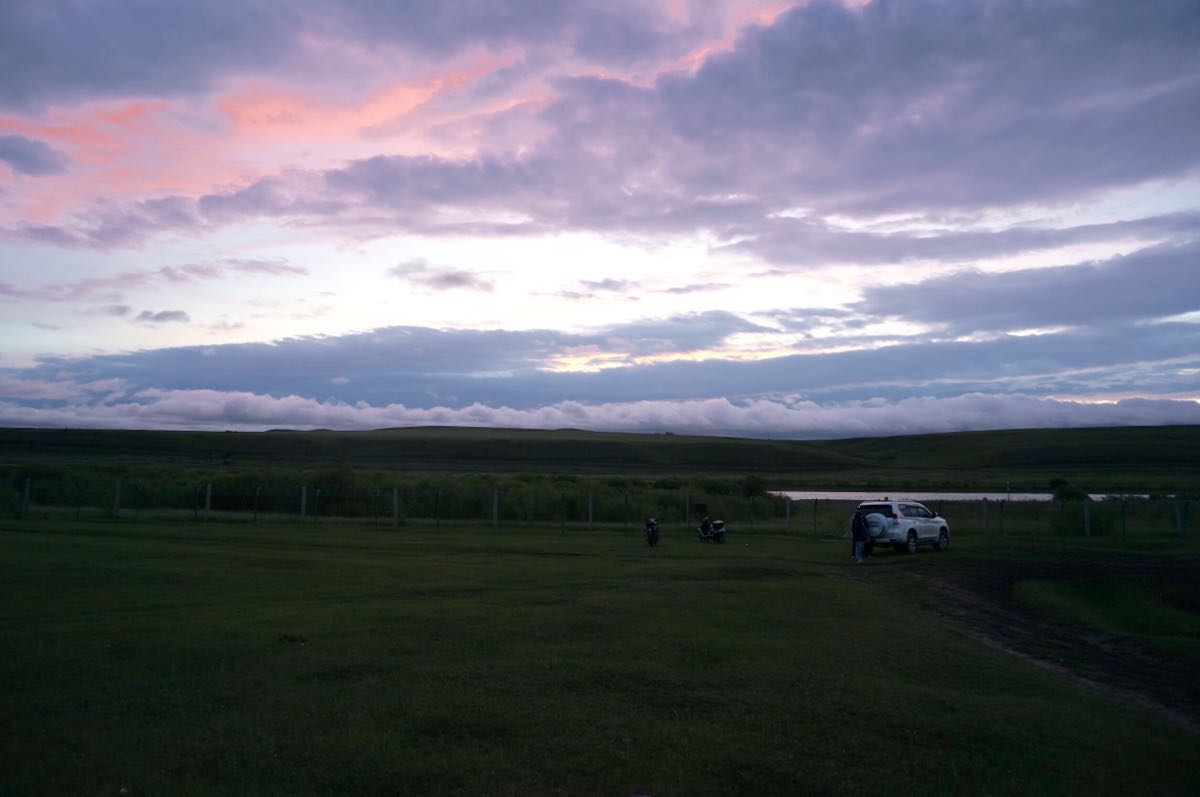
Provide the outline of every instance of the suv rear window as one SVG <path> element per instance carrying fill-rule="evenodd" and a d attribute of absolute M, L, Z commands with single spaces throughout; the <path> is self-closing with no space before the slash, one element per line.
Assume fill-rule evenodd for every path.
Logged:
<path fill-rule="evenodd" d="M 892 504 L 881 503 L 879 504 L 864 504 L 860 507 L 865 515 L 873 513 L 877 513 L 887 517 L 891 517 L 893 513 Z"/>

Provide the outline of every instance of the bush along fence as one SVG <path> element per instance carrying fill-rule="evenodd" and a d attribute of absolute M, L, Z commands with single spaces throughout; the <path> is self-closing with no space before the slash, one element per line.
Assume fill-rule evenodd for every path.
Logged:
<path fill-rule="evenodd" d="M 558 527 L 640 529 L 645 517 L 657 516 L 665 529 L 693 530 L 704 514 L 725 520 L 733 533 L 766 531 L 834 537 L 846 535 L 856 502 L 824 499 L 791 500 L 757 490 L 724 487 L 707 493 L 673 479 L 645 482 L 616 479 L 588 482 L 572 479 L 512 479 L 500 485 L 485 478 L 415 479 L 396 485 L 350 486 L 317 482 L 292 486 L 206 483 L 187 485 L 125 479 L 37 479 L 27 476 L 0 484 L 0 514 L 23 519 L 124 520 L 254 522 L 261 520 L 300 522 L 331 520 L 369 523 L 380 528 L 400 528 L 413 521 L 440 526 L 443 521 L 488 525 L 548 525 Z M 925 502 L 948 520 L 952 534 L 993 535 L 1018 534 L 1100 536 L 1188 536 L 1198 501 L 1172 498 L 1117 498 L 1101 500 L 1031 501 L 948 500 Z"/>
<path fill-rule="evenodd" d="M 626 525 L 640 527 L 645 517 L 658 516 L 664 523 L 693 524 L 706 512 L 716 517 L 735 518 L 748 529 L 786 519 L 789 509 L 786 499 L 770 495 L 721 494 L 700 498 L 679 487 L 600 484 L 541 484 L 489 485 L 476 480 L 423 481 L 404 485 L 355 487 L 303 484 L 296 486 L 206 484 L 174 485 L 114 478 L 110 480 L 50 480 L 25 477 L 0 488 L 0 511 L 22 518 L 129 519 L 187 519 L 195 521 L 255 521 L 266 518 L 311 521 L 322 519 L 364 520 L 379 526 L 401 526 L 411 521 L 461 521 L 494 524 L 547 524 L 599 526 Z"/>

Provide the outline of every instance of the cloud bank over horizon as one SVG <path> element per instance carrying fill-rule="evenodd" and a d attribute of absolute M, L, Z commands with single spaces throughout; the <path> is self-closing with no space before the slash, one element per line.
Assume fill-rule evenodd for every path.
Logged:
<path fill-rule="evenodd" d="M 371 427 L 435 423 L 820 437 L 1009 427 L 1196 423 L 1200 381 L 1200 11 L 1190 0 L 1056 2 L 913 0 L 591 3 L 388 4 L 261 0 L 230 6 L 98 0 L 86 4 L 14 2 L 1 8 L 0 170 L 0 424 L 193 428 Z"/>

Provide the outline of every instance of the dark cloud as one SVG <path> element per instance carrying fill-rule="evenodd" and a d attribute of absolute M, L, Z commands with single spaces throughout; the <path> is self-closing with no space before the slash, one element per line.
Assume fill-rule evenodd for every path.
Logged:
<path fill-rule="evenodd" d="M 86 208 L 76 217 L 61 225 L 22 225 L 4 232 L 6 237 L 61 246 L 94 248 L 102 250 L 130 246 L 140 243 L 153 234 L 166 230 L 196 230 L 202 222 L 195 212 L 195 199 L 179 196 L 170 196 L 131 202 L 99 201 Z"/>
<path fill-rule="evenodd" d="M 760 328 L 728 314 L 704 314 L 573 334 L 547 330 L 442 330 L 397 326 L 349 335 L 282 339 L 271 343 L 184 347 L 73 359 L 50 358 L 21 376 L 33 379 L 69 378 L 83 383 L 120 377 L 134 389 L 249 391 L 253 393 L 327 397 L 334 377 L 350 381 L 331 395 L 346 402 L 462 407 L 476 402 L 525 409 L 562 401 L 598 403 L 796 396 L 815 401 L 850 401 L 873 397 L 894 401 L 922 396 L 949 397 L 975 392 L 1007 392 L 1031 395 L 1196 394 L 1200 357 L 1200 326 L 1185 323 L 1125 324 L 1030 336 L 999 336 L 979 341 L 925 339 L 867 341 L 821 339 L 822 345 L 844 345 L 848 349 L 826 354 L 799 354 L 756 361 L 686 360 L 633 365 L 640 356 L 705 351 L 719 345 L 728 335 Z M 608 367 L 598 372 L 565 372 L 545 370 L 567 356 L 603 356 Z"/>
<path fill-rule="evenodd" d="M 347 69 L 342 60 L 312 47 L 365 42 L 375 48 L 402 49 L 411 60 L 433 63 L 475 46 L 520 47 L 531 60 L 566 51 L 605 66 L 651 64 L 680 55 L 719 34 L 719 14 L 696 14 L 697 22 L 680 29 L 661 17 L 653 4 L 634 2 L 554 2 L 550 0 L 496 0 L 484 3 L 417 0 L 399 4 L 357 0 L 318 3 L 311 0 L 245 0 L 234 5 L 161 3 L 154 0 L 98 0 L 61 6 L 20 0 L 0 4 L 0 73 L 7 77 L 0 86 L 0 106 L 28 108 L 82 98 L 193 94 L 210 91 L 228 76 L 319 67 L 324 73 Z"/>
<path fill-rule="evenodd" d="M 522 45 L 535 52 L 545 47 L 573 52 L 592 61 L 608 64 L 632 64 L 669 54 L 681 54 L 704 34 L 713 34 L 716 28 L 697 25 L 670 31 L 651 3 L 619 1 L 563 3 L 552 0 L 497 0 L 485 3 L 450 3 L 437 0 L 418 0 L 400 5 L 370 2 L 343 2 L 333 9 L 321 5 L 322 15 L 328 14 L 343 29 L 377 41 L 399 43 L 430 55 L 442 56 L 477 43 Z"/>
<path fill-rule="evenodd" d="M 206 90 L 224 75 L 275 66 L 295 50 L 302 21 L 297 4 L 272 0 L 226 4 L 165 3 L 154 0 L 97 0 L 83 3 L 51 4 L 28 0 L 0 3 L 0 90 L 0 106 L 34 108 L 62 100 L 119 96 L 171 95 Z"/>
<path fill-rule="evenodd" d="M 142 323 L 185 323 L 190 321 L 190 316 L 184 311 L 174 310 L 156 312 L 150 311 L 143 311 L 139 313 L 135 320 Z"/>
<path fill-rule="evenodd" d="M 928 260 L 961 262 L 1075 245 L 1143 238 L 1160 239 L 1197 237 L 1200 233 L 1200 213 L 1188 212 L 1113 222 L 1060 227 L 1014 226 L 1002 229 L 959 232 L 943 229 L 932 232 L 876 232 L 847 230 L 815 219 L 775 218 L 763 223 L 731 231 L 732 235 L 742 235 L 744 240 L 718 249 L 751 252 L 773 263 L 807 267 L 838 263 L 881 264 Z"/>
<path fill-rule="evenodd" d="M 493 285 L 481 278 L 475 273 L 463 270 L 446 269 L 432 271 L 416 279 L 417 283 L 436 290 L 468 289 L 489 292 L 493 290 Z"/>
<path fill-rule="evenodd" d="M 244 187 L 221 193 L 206 194 L 195 201 L 194 212 L 208 222 L 218 224 L 238 221 L 245 218 L 287 216 L 304 216 L 324 218 L 335 217 L 346 208 L 346 203 L 339 198 L 322 195 L 319 177 L 298 171 L 291 171 L 281 175 L 264 177 Z"/>
<path fill-rule="evenodd" d="M 786 196 L 798 204 L 857 211 L 976 207 L 1059 198 L 1188 171 L 1200 164 L 1200 152 L 1190 143 L 1200 117 L 1200 65 L 1194 44 L 1200 39 L 1200 14 L 1191 0 L 1168 0 L 1150 5 L 1110 2 L 1027 3 L 1023 2 L 962 3 L 945 0 L 878 0 L 855 13 L 834 2 L 815 2 L 783 14 L 772 27 L 749 31 L 731 53 L 711 57 L 694 76 L 664 78 L 659 85 L 664 120 L 678 137 L 707 153 L 725 152 L 721 160 L 679 164 L 695 191 L 737 185 L 757 196 Z"/>
<path fill-rule="evenodd" d="M 867 323 L 861 315 L 850 310 L 835 308 L 807 308 L 809 309 L 775 310 L 762 314 L 777 324 L 783 331 L 809 333 L 817 329 L 828 327 L 845 328 L 854 328 Z M 861 335 L 857 339 L 862 340 Z"/>
<path fill-rule="evenodd" d="M 65 154 L 41 142 L 32 140 L 19 135 L 0 136 L 0 161 L 6 162 L 13 171 L 19 174 L 34 176 L 61 174 L 69 168 L 70 160 Z"/>
<path fill-rule="evenodd" d="M 1107 326 L 1132 320 L 1155 319 L 1200 311 L 1200 240 L 1186 243 L 1160 245 L 1101 262 L 1051 268 L 1026 269 L 1001 273 L 966 272 L 913 284 L 867 288 L 856 309 L 866 316 L 898 318 L 943 326 L 957 332 L 1014 330 L 1061 326 Z"/>
<path fill-rule="evenodd" d="M 761 328 L 729 313 L 704 313 L 657 321 L 618 325 L 581 335 L 548 330 L 442 330 L 413 327 L 392 327 L 350 335 L 283 339 L 269 343 L 171 348 L 72 360 L 56 358 L 46 360 L 47 373 L 68 373 L 81 382 L 118 376 L 141 388 L 192 389 L 205 388 L 247 390 L 267 393 L 280 390 L 301 395 L 328 395 L 327 385 L 334 376 L 350 378 L 354 400 L 423 401 L 435 395 L 479 395 L 490 390 L 526 404 L 526 393 L 557 389 L 543 382 L 542 370 L 561 357 L 588 351 L 608 355 L 616 361 L 648 355 L 705 350 L 720 345 L 729 335 Z M 497 381 L 495 374 L 512 375 Z M 661 386 L 645 385 L 652 392 Z"/>
<path fill-rule="evenodd" d="M 599 332 L 606 340 L 615 342 L 633 355 L 644 355 L 699 351 L 719 346 L 732 334 L 765 331 L 767 329 L 731 313 L 719 311 L 697 313 L 675 316 L 667 319 L 638 321 L 622 324 Z"/>

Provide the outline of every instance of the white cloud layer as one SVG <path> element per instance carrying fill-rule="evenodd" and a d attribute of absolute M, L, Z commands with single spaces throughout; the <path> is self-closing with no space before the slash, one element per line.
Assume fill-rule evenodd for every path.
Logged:
<path fill-rule="evenodd" d="M 382 406 L 319 401 L 294 395 L 281 397 L 243 392 L 153 389 L 139 392 L 126 400 L 36 409 L 0 401 L 0 425 L 18 426 L 238 430 L 256 431 L 277 428 L 372 429 L 432 425 L 477 427 L 572 428 L 600 431 L 674 432 L 800 439 L 931 433 L 985 429 L 1191 424 L 1200 424 L 1200 401 L 1128 399 L 1110 403 L 1089 403 L 1014 395 L 971 394 L 949 398 L 918 397 L 892 402 L 877 400 L 824 404 L 763 399 L 737 403 L 723 398 L 681 401 L 640 401 L 600 404 L 569 401 L 527 409 L 477 404 L 455 409 L 445 407 L 411 408 L 398 403 Z"/>

